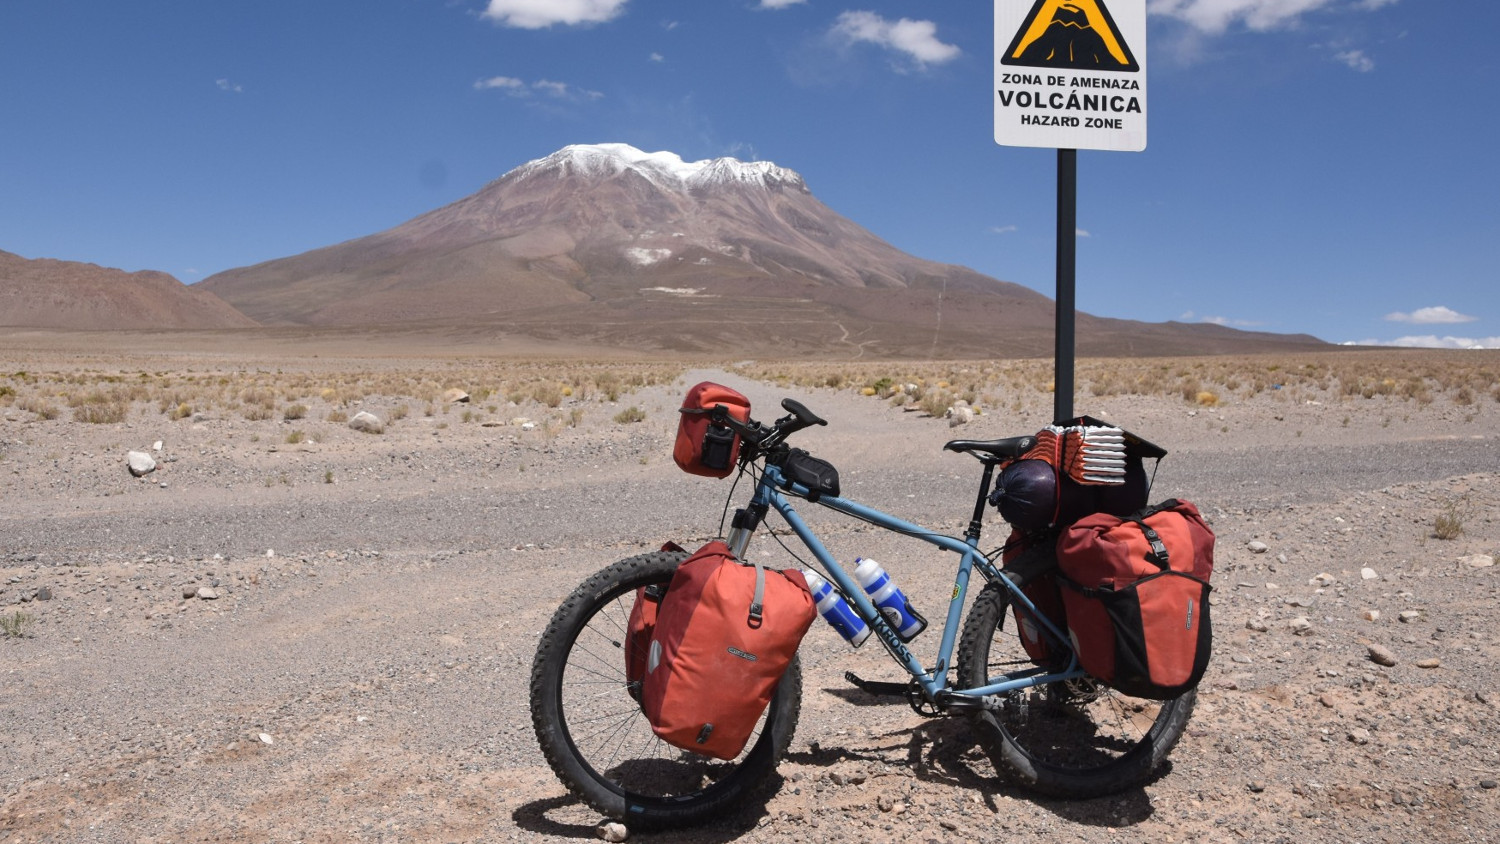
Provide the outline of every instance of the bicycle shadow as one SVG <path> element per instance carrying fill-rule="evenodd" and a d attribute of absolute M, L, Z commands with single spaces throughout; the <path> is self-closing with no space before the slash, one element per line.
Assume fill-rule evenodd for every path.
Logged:
<path fill-rule="evenodd" d="M 971 791 L 979 795 L 986 807 L 993 813 L 1003 812 L 1002 799 L 1031 803 L 1067 821 L 1086 826 L 1117 828 L 1135 826 L 1149 819 L 1155 811 L 1145 788 L 1171 773 L 1172 763 L 1168 760 L 1146 782 L 1121 792 L 1096 798 L 1076 800 L 1047 797 L 1003 779 L 979 744 L 966 718 L 949 717 L 870 736 L 863 747 L 855 737 L 839 736 L 834 743 L 820 740 L 808 751 L 787 753 L 785 761 L 825 769 L 850 760 L 896 765 L 893 755 L 904 755 L 904 763 L 921 782 Z M 878 698 L 856 690 L 826 690 L 858 706 L 890 705 L 890 698 Z M 881 739 L 896 739 L 882 744 Z"/>
<path fill-rule="evenodd" d="M 769 813 L 768 803 L 787 783 L 781 773 L 773 773 L 757 793 L 718 820 L 706 824 L 683 829 L 639 832 L 624 821 L 633 838 L 648 833 L 654 842 L 690 841 L 694 844 L 718 844 L 743 838 L 746 833 L 756 828 Z M 516 808 L 511 815 L 517 828 L 538 835 L 589 840 L 598 840 L 596 828 L 608 820 L 583 804 L 577 797 L 569 794 L 532 801 Z M 573 820 L 586 817 L 591 820 Z"/>

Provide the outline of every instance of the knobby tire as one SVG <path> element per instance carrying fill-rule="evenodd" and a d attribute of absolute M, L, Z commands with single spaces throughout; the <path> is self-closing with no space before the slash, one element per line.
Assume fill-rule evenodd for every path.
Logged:
<path fill-rule="evenodd" d="M 627 685 L 625 647 L 628 618 L 638 587 L 667 583 L 688 553 L 661 551 L 624 559 L 591 576 L 561 604 L 542 635 L 530 676 L 530 702 L 534 729 L 546 760 L 562 782 L 579 798 L 604 815 L 640 829 L 688 826 L 719 818 L 764 785 L 790 744 L 799 717 L 801 688 L 800 665 L 794 658 L 744 752 L 727 762 L 680 750 L 656 737 Z"/>
<path fill-rule="evenodd" d="M 1086 678 L 1007 693 L 998 711 L 982 710 L 972 716 L 978 739 L 998 770 L 1037 792 L 1065 798 L 1091 798 L 1125 790 L 1146 781 L 1153 774 L 1182 735 L 1197 697 L 1193 690 L 1167 702 L 1132 698 Z M 991 678 L 1029 665 L 1029 659 L 1015 633 L 1005 630 L 1010 595 L 1001 582 L 987 583 L 971 608 L 961 637 L 957 662 L 959 688 L 976 688 L 994 682 Z"/>

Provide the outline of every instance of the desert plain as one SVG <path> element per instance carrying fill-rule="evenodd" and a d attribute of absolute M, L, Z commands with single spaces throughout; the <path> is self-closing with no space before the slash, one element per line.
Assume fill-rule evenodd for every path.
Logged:
<path fill-rule="evenodd" d="M 685 475 L 670 460 L 679 399 L 694 382 L 716 379 L 749 395 L 758 419 L 778 416 L 781 397 L 796 397 L 831 423 L 798 436 L 798 444 L 838 466 L 846 495 L 957 535 L 967 523 L 979 474 L 971 459 L 941 451 L 946 440 L 1033 433 L 1053 417 L 1051 360 L 789 362 L 554 354 L 555 349 L 300 335 L 233 344 L 202 336 L 11 333 L 0 343 L 0 842 L 416 842 L 593 840 L 600 817 L 570 797 L 536 749 L 525 688 L 538 636 L 562 598 L 595 569 L 673 540 L 690 547 L 715 536 L 733 483 Z M 632 836 L 632 840 L 812 842 L 1045 840 L 1059 842 L 1500 842 L 1500 634 L 1495 619 L 1500 590 L 1500 352 L 1335 350 L 1251 356 L 1080 360 L 1074 407 L 1165 447 L 1151 496 L 1195 501 L 1217 532 L 1213 660 L 1187 732 L 1156 779 L 1120 795 L 1073 802 L 1038 797 L 999 778 L 961 718 L 931 719 L 850 688 L 843 673 L 896 680 L 878 648 L 852 649 L 819 621 L 802 645 L 804 697 L 798 734 L 766 793 L 713 825 Z M 803 505 L 840 560 L 879 558 L 918 605 L 937 605 L 950 591 L 953 559 Z M 797 563 L 765 530 L 750 549 L 778 567 Z M 149 454 L 156 469 L 138 477 L 126 465 L 129 451 Z M 979 412 L 962 426 L 944 414 L 960 399 Z M 362 410 L 381 418 L 381 434 L 349 427 Z M 986 543 L 999 544 L 1007 530 L 991 509 Z M 936 653 L 931 631 L 914 642 L 919 657 Z"/>

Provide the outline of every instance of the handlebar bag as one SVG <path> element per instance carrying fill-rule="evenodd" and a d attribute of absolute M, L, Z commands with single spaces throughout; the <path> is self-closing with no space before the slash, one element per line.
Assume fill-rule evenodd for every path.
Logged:
<path fill-rule="evenodd" d="M 1173 498 L 1122 519 L 1105 513 L 1086 517 L 1064 530 L 1058 540 L 1057 558 L 1068 630 L 1084 670 L 1106 684 L 1130 696 L 1162 700 L 1174 698 L 1197 685 L 1207 667 L 1212 645 L 1209 598 L 1215 536 L 1193 504 Z"/>
<path fill-rule="evenodd" d="M 705 545 L 678 568 L 658 608 L 641 689 L 641 706 L 656 735 L 676 747 L 720 759 L 733 759 L 741 752 L 791 662 L 817 611 L 802 573 L 795 569 L 779 571 L 739 562 L 721 540 Z"/>
<path fill-rule="evenodd" d="M 714 424 L 709 413 L 717 406 L 723 406 L 730 416 L 742 423 L 750 419 L 750 402 L 743 394 L 713 382 L 701 382 L 689 390 L 680 409 L 680 421 L 673 452 L 674 460 L 682 470 L 691 474 L 719 478 L 725 477 L 733 471 L 738 458 L 740 443 L 739 435 L 726 426 Z"/>

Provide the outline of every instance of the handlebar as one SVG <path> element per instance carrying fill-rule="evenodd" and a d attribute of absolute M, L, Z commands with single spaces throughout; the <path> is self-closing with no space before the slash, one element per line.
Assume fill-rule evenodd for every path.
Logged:
<path fill-rule="evenodd" d="M 769 425 L 750 419 L 741 421 L 730 415 L 726 407 L 718 404 L 708 411 L 715 424 L 730 428 L 741 436 L 747 447 L 742 454 L 742 459 L 750 459 L 784 442 L 794 433 L 812 426 L 826 426 L 828 423 L 801 403 L 791 398 L 784 398 L 780 406 L 789 413 Z"/>

